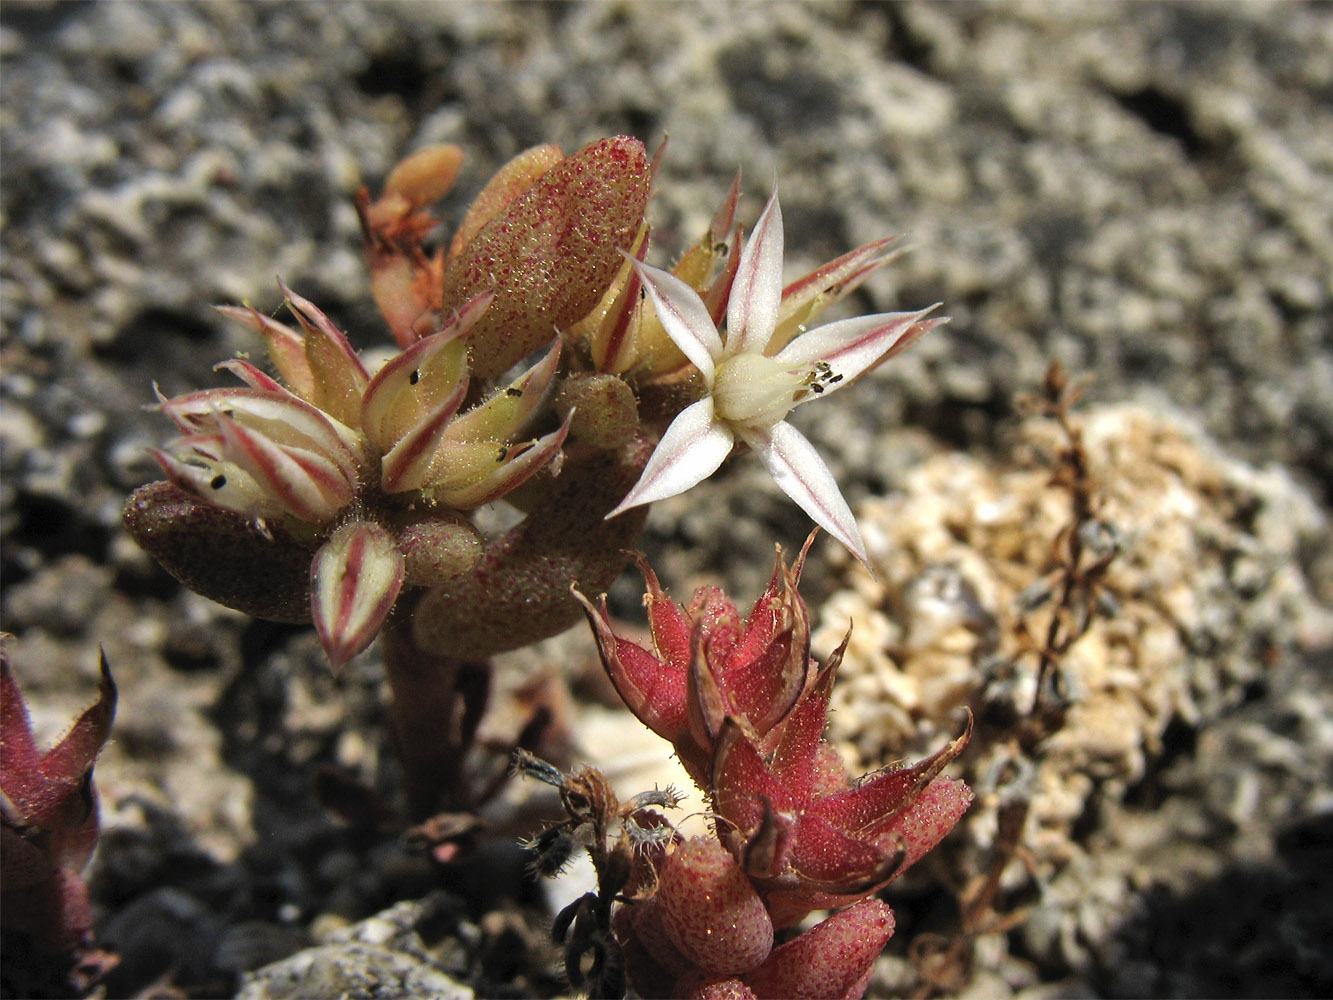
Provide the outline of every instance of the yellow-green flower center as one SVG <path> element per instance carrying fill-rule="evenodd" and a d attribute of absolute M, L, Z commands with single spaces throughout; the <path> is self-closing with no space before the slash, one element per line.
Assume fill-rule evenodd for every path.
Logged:
<path fill-rule="evenodd" d="M 783 419 L 793 406 L 807 394 L 812 373 L 801 368 L 795 368 L 764 355 L 746 353 L 725 359 L 717 367 L 714 378 L 713 395 L 716 414 L 720 419 L 744 425 L 769 426 Z"/>

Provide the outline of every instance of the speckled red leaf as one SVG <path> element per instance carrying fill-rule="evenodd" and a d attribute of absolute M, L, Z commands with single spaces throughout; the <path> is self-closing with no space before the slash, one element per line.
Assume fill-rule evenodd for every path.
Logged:
<path fill-rule="evenodd" d="M 549 343 L 560 329 L 570 326 L 594 308 L 621 266 L 620 249 L 631 247 L 646 209 L 649 181 L 646 152 L 638 140 L 622 136 L 596 141 L 575 152 L 542 174 L 527 190 L 505 206 L 462 247 L 445 269 L 443 306 L 447 310 L 480 293 L 494 288 L 496 299 L 469 336 L 472 372 L 479 377 L 497 376 L 529 354 Z"/>
<path fill-rule="evenodd" d="M 695 837 L 681 844 L 663 866 L 657 896 L 661 909 L 662 924 L 674 944 L 699 970 L 716 975 L 733 975 L 755 967 L 769 954 L 773 943 L 773 926 L 758 895 L 729 852 L 713 837 Z"/>
<path fill-rule="evenodd" d="M 893 933 L 895 926 L 893 911 L 880 900 L 867 900 L 829 917 L 798 937 L 777 948 L 759 968 L 745 975 L 743 980 L 760 1000 L 799 997 L 809 1000 L 856 1000 L 862 996 L 867 984 L 870 967 Z"/>

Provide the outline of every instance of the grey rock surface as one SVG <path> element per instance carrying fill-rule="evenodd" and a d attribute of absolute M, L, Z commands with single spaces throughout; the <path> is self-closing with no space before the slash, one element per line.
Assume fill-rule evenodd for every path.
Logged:
<path fill-rule="evenodd" d="M 872 238 L 901 232 L 912 250 L 856 294 L 857 312 L 943 303 L 953 321 L 828 407 L 805 407 L 796 420 L 828 458 L 852 503 L 893 493 L 922 459 L 948 449 L 995 455 L 1012 425 L 1014 394 L 1034 387 L 1052 358 L 1091 378 L 1095 400 L 1188 411 L 1225 453 L 1279 471 L 1326 514 L 1333 491 L 1333 9 L 1319 3 L 630 3 L 182 2 L 11 0 L 0 6 L 0 582 L 0 625 L 21 639 L 14 658 L 40 725 L 52 734 L 93 696 L 100 642 L 123 689 L 116 741 L 99 767 L 107 832 L 92 876 L 96 901 L 125 956 L 111 996 L 165 984 L 197 996 L 231 995 L 245 973 L 308 944 L 318 917 L 356 920 L 435 885 L 429 866 L 397 845 L 366 843 L 319 812 L 309 787 L 316 768 L 330 763 L 392 785 L 376 662 L 366 656 L 332 678 L 307 632 L 248 620 L 181 591 L 120 533 L 123 496 L 158 473 L 144 450 L 169 434 L 151 394 L 222 384 L 213 364 L 259 345 L 209 307 L 242 300 L 273 311 L 277 276 L 322 306 L 363 345 L 383 336 L 362 266 L 353 195 L 420 144 L 456 141 L 469 157 L 444 213 L 454 220 L 497 165 L 538 141 L 572 147 L 617 131 L 669 142 L 651 213 L 659 265 L 698 235 L 739 168 L 748 224 L 776 180 L 782 192 L 792 275 Z M 1301 803 L 1301 823 L 1284 828 L 1280 809 L 1253 816 L 1256 850 L 1245 857 L 1228 827 L 1197 886 L 1139 886 L 1084 924 L 1131 955 L 1093 988 L 1114 995 L 1198 995 L 1250 988 L 1275 961 L 1312 995 L 1333 989 L 1326 955 L 1308 937 L 1326 913 L 1283 910 L 1286 889 L 1317 890 L 1333 793 L 1326 721 L 1333 713 L 1326 651 L 1293 649 L 1278 671 L 1181 743 L 1159 780 L 1224 825 L 1257 796 Z M 655 506 L 644 545 L 678 597 L 706 575 L 746 602 L 768 577 L 774 540 L 796 548 L 808 525 L 755 461 L 742 457 L 693 493 Z M 465 970 L 477 988 L 554 996 L 560 985 L 508 957 L 554 958 L 534 943 L 541 913 L 511 892 L 473 890 L 484 913 Z M 1333 603 L 1329 539 L 1305 538 L 1292 568 L 1324 604 Z M 1054 944 L 1030 996 L 1075 988 Z M 812 607 L 833 588 L 833 572 L 814 559 L 806 577 Z M 134 914 L 184 931 L 145 941 Z M 641 591 L 629 581 L 612 593 L 614 607 L 632 609 Z M 1001 979 L 981 968 L 972 994 Z M 1211 943 L 1251 941 L 1243 955 Z M 581 635 L 570 659 L 591 655 Z"/>

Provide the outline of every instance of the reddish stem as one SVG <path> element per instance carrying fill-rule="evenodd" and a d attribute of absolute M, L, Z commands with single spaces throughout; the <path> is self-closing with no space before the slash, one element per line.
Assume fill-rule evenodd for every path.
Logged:
<path fill-rule="evenodd" d="M 439 812 L 466 810 L 472 804 L 464 778 L 463 765 L 476 733 L 477 724 L 489 695 L 491 668 L 490 660 L 473 661 L 422 652 L 411 640 L 411 628 L 400 622 L 387 627 L 381 635 L 384 662 L 391 693 L 389 713 L 396 750 L 403 769 L 410 818 L 421 821 Z"/>

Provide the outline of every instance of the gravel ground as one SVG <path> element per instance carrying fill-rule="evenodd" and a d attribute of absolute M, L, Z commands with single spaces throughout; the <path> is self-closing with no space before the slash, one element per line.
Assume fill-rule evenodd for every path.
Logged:
<path fill-rule="evenodd" d="M 954 510 L 982 473 L 930 476 L 949 457 L 998 480 L 1024 466 L 1015 396 L 1036 387 L 1053 358 L 1090 379 L 1089 398 L 1172 426 L 1240 487 L 1208 492 L 1187 529 L 1217 514 L 1240 558 L 1281 570 L 1286 604 L 1254 604 L 1259 587 L 1197 586 L 1221 621 L 1219 650 L 1189 647 L 1188 663 L 1254 661 L 1206 696 L 1167 707 L 1131 781 L 1089 771 L 1097 806 L 1074 817 L 1078 879 L 1040 870 L 1006 901 L 1044 922 L 984 937 L 954 995 L 1328 995 L 1333 777 L 1330 506 L 1333 478 L 1333 8 L 1316 3 L 505 3 L 6 2 L 0 9 L 3 258 L 0 262 L 0 615 L 39 729 L 53 736 L 94 695 L 100 643 L 122 689 L 114 740 L 98 768 L 106 834 L 90 873 L 102 939 L 123 955 L 106 988 L 110 996 L 234 996 L 246 973 L 312 945 L 362 957 L 379 985 L 321 978 L 318 993 L 446 992 L 441 975 L 482 996 L 559 995 L 541 891 L 524 881 L 509 837 L 495 836 L 477 865 L 439 869 L 391 834 L 338 825 L 316 804 L 314 774 L 331 765 L 393 793 L 378 660 L 373 651 L 333 678 L 308 630 L 251 621 L 180 590 L 119 529 L 122 499 L 157 473 L 143 450 L 168 436 L 151 394 L 221 384 L 212 364 L 257 345 L 209 308 L 222 302 L 277 306 L 276 276 L 321 305 L 363 345 L 382 335 L 363 272 L 352 196 L 420 144 L 456 141 L 470 157 L 444 215 L 454 219 L 498 164 L 538 141 L 573 147 L 622 131 L 669 147 L 650 212 L 661 260 L 700 231 L 739 168 L 748 223 L 776 179 L 781 188 L 793 274 L 882 234 L 905 233 L 911 251 L 857 294 L 859 312 L 943 302 L 953 321 L 832 405 L 802 409 L 798 422 L 828 457 L 853 504 L 894 504 L 929 480 Z M 655 506 L 643 547 L 678 597 L 706 577 L 748 601 L 766 579 L 774 542 L 798 546 L 806 522 L 752 459 L 740 459 L 693 493 Z M 891 894 L 901 927 L 871 994 L 917 989 L 906 944 L 918 929 L 949 933 L 950 901 L 987 841 L 972 832 L 932 873 Z M 563 662 L 574 719 L 603 714 L 620 738 L 584 634 L 507 658 L 490 731 L 500 741 L 525 684 Z M 806 576 L 812 608 L 857 585 L 821 545 Z M 251 981 L 248 996 L 284 995 L 278 975 Z M 612 606 L 632 613 L 639 587 L 626 577 Z M 1139 861 L 1140 878 L 1122 879 L 1126 851 Z"/>

